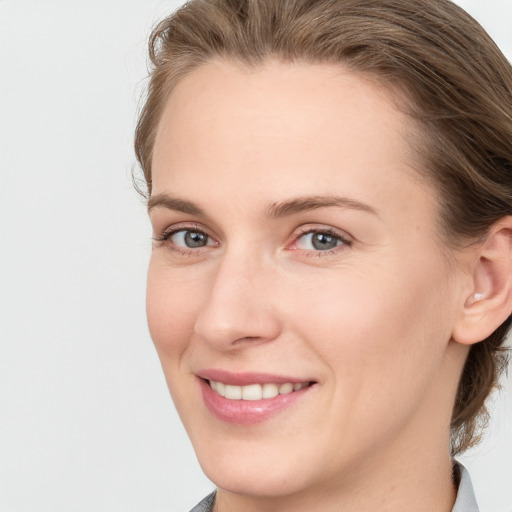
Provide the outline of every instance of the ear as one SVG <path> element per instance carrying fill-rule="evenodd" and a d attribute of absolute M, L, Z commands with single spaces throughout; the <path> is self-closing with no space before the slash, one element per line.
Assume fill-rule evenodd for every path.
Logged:
<path fill-rule="evenodd" d="M 470 294 L 466 293 L 462 299 L 464 303 L 453 329 L 452 339 L 460 344 L 469 345 L 476 343 L 485 339 L 497 329 L 512 313 L 512 215 L 500 220 L 492 227 L 484 241 L 472 250 Z"/>

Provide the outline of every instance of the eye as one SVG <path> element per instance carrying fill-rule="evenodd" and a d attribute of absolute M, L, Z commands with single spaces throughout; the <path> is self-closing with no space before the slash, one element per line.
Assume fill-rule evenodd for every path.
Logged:
<path fill-rule="evenodd" d="M 199 251 L 204 248 L 212 246 L 217 246 L 218 244 L 215 240 L 203 231 L 194 227 L 177 227 L 173 229 L 171 227 L 163 233 L 160 237 L 154 238 L 155 242 L 158 242 L 166 246 L 171 250 L 178 253 L 187 254 L 193 251 Z"/>
<path fill-rule="evenodd" d="M 189 248 L 191 249 L 204 247 L 208 245 L 213 245 L 209 236 L 204 233 L 200 231 L 193 230 L 187 229 L 182 229 L 169 234 L 166 238 L 168 240 L 178 247 Z"/>
<path fill-rule="evenodd" d="M 297 250 L 319 252 L 323 252 L 335 250 L 339 246 L 351 246 L 351 241 L 340 234 L 328 229 L 311 229 L 300 234 L 296 239 L 291 248 Z"/>
<path fill-rule="evenodd" d="M 329 234 L 321 232 L 312 232 L 301 236 L 298 240 L 297 246 L 301 249 L 308 250 L 313 249 L 322 251 L 332 249 L 341 243 L 339 238 Z"/>

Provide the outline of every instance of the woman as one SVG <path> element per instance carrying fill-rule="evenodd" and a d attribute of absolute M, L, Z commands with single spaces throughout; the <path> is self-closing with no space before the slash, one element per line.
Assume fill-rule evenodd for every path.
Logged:
<path fill-rule="evenodd" d="M 153 66 L 148 94 L 137 128 L 135 147 L 145 177 L 155 241 L 148 275 L 147 320 L 174 401 L 206 475 L 219 487 L 194 510 L 293 511 L 477 511 L 468 473 L 452 458 L 478 441 L 479 427 L 485 419 L 485 401 L 507 363 L 504 345 L 512 308 L 512 68 L 485 32 L 471 17 L 447 0 L 246 0 L 193 0 L 157 26 L 149 44 Z"/>

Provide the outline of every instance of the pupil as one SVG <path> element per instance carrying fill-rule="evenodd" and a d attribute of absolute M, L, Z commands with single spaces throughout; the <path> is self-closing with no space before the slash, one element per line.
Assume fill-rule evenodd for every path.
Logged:
<path fill-rule="evenodd" d="M 327 234 L 323 233 L 315 233 L 312 239 L 312 243 L 315 249 L 322 250 L 327 250 L 336 247 L 337 243 L 337 238 Z"/>
<path fill-rule="evenodd" d="M 207 236 L 202 233 L 190 231 L 185 233 L 185 243 L 188 247 L 192 248 L 201 247 L 207 245 Z"/>

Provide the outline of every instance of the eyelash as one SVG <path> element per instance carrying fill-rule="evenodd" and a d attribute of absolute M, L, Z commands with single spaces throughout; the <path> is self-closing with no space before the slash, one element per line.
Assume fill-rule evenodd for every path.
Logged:
<path fill-rule="evenodd" d="M 299 233 L 295 238 L 293 243 L 297 243 L 302 238 L 309 234 L 317 234 L 326 235 L 337 239 L 340 243 L 331 249 L 319 250 L 293 249 L 294 250 L 301 251 L 309 257 L 322 257 L 334 254 L 340 251 L 344 247 L 350 247 L 352 244 L 352 240 L 336 231 L 329 228 L 310 228 L 308 229 L 299 229 Z"/>
<path fill-rule="evenodd" d="M 199 254 L 208 246 L 195 248 L 186 248 L 178 246 L 170 242 L 171 238 L 178 233 L 183 232 L 190 232 L 202 234 L 209 239 L 213 238 L 198 226 L 190 225 L 186 225 L 164 230 L 159 237 L 154 237 L 153 240 L 163 245 L 167 245 L 170 250 L 181 255 L 188 256 L 195 254 Z"/>
<path fill-rule="evenodd" d="M 310 234 L 320 234 L 330 236 L 340 241 L 334 248 L 325 250 L 289 249 L 290 250 L 299 251 L 309 257 L 323 257 L 337 253 L 345 247 L 350 247 L 353 241 L 330 228 L 311 228 L 309 229 L 299 229 L 291 245 L 295 244 L 303 237 Z M 166 230 L 158 237 L 153 238 L 154 241 L 164 245 L 168 245 L 169 249 L 173 252 L 186 256 L 201 254 L 208 246 L 193 248 L 185 248 L 169 242 L 171 238 L 178 233 L 183 232 L 189 232 L 198 233 L 212 240 L 212 237 L 198 226 L 181 226 Z"/>

